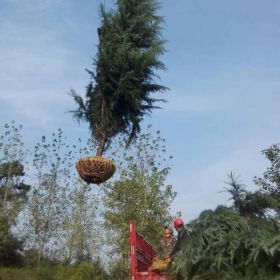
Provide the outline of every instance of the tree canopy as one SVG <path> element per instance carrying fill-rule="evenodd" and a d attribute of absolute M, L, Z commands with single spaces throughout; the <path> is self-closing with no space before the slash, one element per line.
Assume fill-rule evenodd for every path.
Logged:
<path fill-rule="evenodd" d="M 151 95 L 156 93 L 165 91 L 167 88 L 158 83 L 156 71 L 165 69 L 164 64 L 159 60 L 159 56 L 164 53 L 164 41 L 161 37 L 161 25 L 163 21 L 162 17 L 158 16 L 157 12 L 159 5 L 156 0 L 120 0 L 116 2 L 116 10 L 105 11 L 104 6 L 101 6 L 101 26 L 98 30 L 99 42 L 97 54 L 93 64 L 95 68 L 94 70 L 87 70 L 91 76 L 91 81 L 87 87 L 85 99 L 72 90 L 71 93 L 78 106 L 77 110 L 73 111 L 75 119 L 88 121 L 93 138 L 98 141 L 99 147 L 97 154 L 100 155 L 110 142 L 111 138 L 119 134 L 124 134 L 128 136 L 128 143 L 133 139 L 140 130 L 140 124 L 145 114 L 151 113 L 153 109 L 158 108 L 156 103 L 164 100 Z"/>

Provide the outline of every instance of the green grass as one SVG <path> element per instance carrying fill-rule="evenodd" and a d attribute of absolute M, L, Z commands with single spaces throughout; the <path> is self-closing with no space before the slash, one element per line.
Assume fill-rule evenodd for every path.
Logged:
<path fill-rule="evenodd" d="M 53 273 L 53 269 L 52 269 L 44 267 L 38 269 L 30 268 L 21 268 L 19 269 L 15 268 L 0 268 L 0 280 L 57 280 L 58 278 Z"/>
<path fill-rule="evenodd" d="M 4 267 L 0 268 L 0 280 L 93 280 L 93 279 L 97 280 L 101 280 L 106 279 L 106 275 L 96 265 L 87 263 L 82 263 L 78 265 L 72 265 L 68 266 L 62 265 L 43 265 L 39 268 L 30 267 L 16 268 L 6 268 Z"/>

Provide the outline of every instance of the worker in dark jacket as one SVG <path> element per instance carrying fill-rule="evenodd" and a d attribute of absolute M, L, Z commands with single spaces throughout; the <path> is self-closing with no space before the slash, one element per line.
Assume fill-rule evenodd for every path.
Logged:
<path fill-rule="evenodd" d="M 188 235 L 188 233 L 185 227 L 184 228 L 184 223 L 182 219 L 178 218 L 176 219 L 175 219 L 173 223 L 174 227 L 178 233 L 176 242 L 174 247 L 170 255 L 170 259 L 172 259 L 181 249 L 184 242 Z"/>

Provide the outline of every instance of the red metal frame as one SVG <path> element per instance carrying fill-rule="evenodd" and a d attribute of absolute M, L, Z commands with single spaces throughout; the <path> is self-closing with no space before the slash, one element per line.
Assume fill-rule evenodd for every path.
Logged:
<path fill-rule="evenodd" d="M 156 253 L 152 247 L 142 236 L 137 233 L 136 228 L 136 224 L 133 219 L 130 223 L 129 231 L 130 247 L 130 262 L 131 280 L 168 280 L 168 276 L 166 274 L 149 271 L 149 267 L 152 263 L 153 258 L 156 256 Z"/>

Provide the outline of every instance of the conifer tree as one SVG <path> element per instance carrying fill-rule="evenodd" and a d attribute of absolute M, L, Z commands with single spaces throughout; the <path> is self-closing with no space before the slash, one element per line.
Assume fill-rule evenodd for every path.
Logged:
<path fill-rule="evenodd" d="M 75 119 L 86 121 L 89 123 L 93 139 L 97 141 L 99 145 L 97 152 L 98 156 L 102 155 L 103 151 L 107 148 L 112 138 L 118 134 L 124 134 L 128 136 L 128 143 L 133 139 L 140 130 L 140 123 L 146 113 L 151 113 L 154 108 L 158 108 L 156 102 L 164 100 L 151 95 L 156 93 L 165 91 L 167 88 L 157 83 L 157 78 L 156 71 L 165 68 L 163 63 L 159 60 L 159 56 L 164 53 L 164 41 L 161 37 L 161 28 L 162 18 L 156 14 L 159 5 L 156 0 L 117 0 L 115 11 L 105 11 L 104 6 L 101 6 L 101 15 L 102 21 L 101 26 L 98 30 L 99 39 L 98 52 L 93 64 L 96 69 L 93 71 L 87 70 L 91 76 L 91 81 L 87 87 L 85 100 L 72 89 L 71 94 L 78 106 L 77 111 L 73 111 Z"/>
<path fill-rule="evenodd" d="M 233 200 L 233 208 L 242 216 L 249 218 L 253 216 L 264 217 L 267 210 L 269 209 L 273 209 L 273 200 L 269 194 L 259 191 L 251 192 L 246 190 L 246 185 L 242 184 L 236 176 L 231 172 L 228 176 L 228 180 L 226 183 L 229 187 L 226 188 L 226 190 L 231 196 L 230 200 Z"/>

